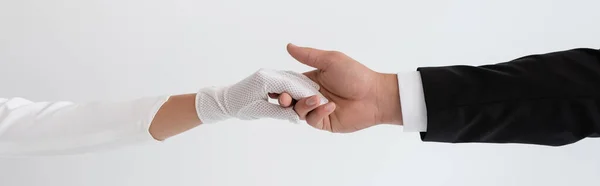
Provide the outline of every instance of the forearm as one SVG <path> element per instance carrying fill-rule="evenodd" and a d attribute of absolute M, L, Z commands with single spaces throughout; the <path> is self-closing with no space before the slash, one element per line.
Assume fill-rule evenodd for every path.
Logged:
<path fill-rule="evenodd" d="M 258 71 L 251 76 L 231 86 L 202 88 L 197 94 L 191 94 L 143 98 L 120 102 L 105 102 L 83 103 L 61 102 L 33 102 L 23 99 L 0 99 L 0 155 L 33 155 L 70 154 L 95 151 L 108 148 L 114 148 L 136 143 L 163 140 L 186 131 L 197 126 L 201 123 L 214 123 L 233 118 L 248 120 L 264 118 L 282 119 L 294 122 L 300 122 L 299 117 L 291 107 L 285 108 L 268 102 L 268 93 L 288 93 L 294 100 L 318 94 L 318 85 L 301 74 L 289 71 L 263 70 Z"/>
<path fill-rule="evenodd" d="M 195 103 L 196 94 L 185 94 L 181 95 L 171 96 L 168 101 L 164 104 L 162 106 L 152 121 L 150 126 L 149 131 L 153 138 L 157 140 L 163 140 L 186 131 L 198 126 L 201 122 L 197 115 Z"/>

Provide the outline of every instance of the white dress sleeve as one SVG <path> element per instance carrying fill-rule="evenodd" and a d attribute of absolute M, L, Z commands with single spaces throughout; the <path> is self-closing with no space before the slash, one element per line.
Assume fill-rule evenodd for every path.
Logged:
<path fill-rule="evenodd" d="M 136 100 L 119 102 L 101 102 L 79 103 L 65 102 L 33 102 L 22 98 L 0 99 L 0 156 L 21 156 L 54 155 L 84 153 L 97 151 L 105 149 L 111 149 L 131 144 L 151 141 L 155 141 L 149 133 L 149 127 L 156 113 L 169 97 L 164 95 L 163 97 L 155 97 L 141 98 Z"/>

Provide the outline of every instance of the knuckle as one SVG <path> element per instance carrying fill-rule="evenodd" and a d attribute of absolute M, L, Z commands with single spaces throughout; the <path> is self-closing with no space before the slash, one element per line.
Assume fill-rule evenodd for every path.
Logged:
<path fill-rule="evenodd" d="M 268 80 L 270 76 L 270 70 L 265 69 L 261 69 L 254 73 L 253 77 L 254 81 L 255 81 L 260 84 L 264 84 L 269 81 Z"/>
<path fill-rule="evenodd" d="M 265 69 L 261 69 L 263 68 L 260 69 L 256 72 L 253 74 L 258 78 L 262 78 L 266 77 L 267 73 L 267 70 Z"/>
<path fill-rule="evenodd" d="M 325 56 L 329 59 L 332 60 L 334 60 L 342 58 L 346 55 L 345 54 L 341 52 L 337 51 L 328 51 Z"/>
<path fill-rule="evenodd" d="M 295 112 L 299 115 L 303 115 L 304 110 L 302 106 L 302 104 L 297 104 L 293 106 L 295 107 L 294 108 Z"/>
<path fill-rule="evenodd" d="M 308 113 L 308 109 L 309 107 L 305 103 L 304 101 L 300 102 L 302 103 L 296 104 L 298 108 L 298 112 L 303 113 Z"/>

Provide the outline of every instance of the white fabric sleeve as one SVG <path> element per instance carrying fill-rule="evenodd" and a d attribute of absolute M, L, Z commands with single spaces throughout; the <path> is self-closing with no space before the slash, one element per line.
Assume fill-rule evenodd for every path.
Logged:
<path fill-rule="evenodd" d="M 22 98 L 0 99 L 0 156 L 27 156 L 72 154 L 111 149 L 129 144 L 156 141 L 149 133 L 149 127 L 155 115 L 163 104 L 168 100 L 169 96 L 141 98 L 136 100 L 119 102 L 93 102 L 81 104 L 69 102 L 33 102 Z"/>
<path fill-rule="evenodd" d="M 421 77 L 419 71 L 415 71 L 411 72 L 406 72 L 397 74 L 399 86 L 399 92 L 403 122 L 403 130 L 406 132 L 426 132 L 427 128 L 427 113 L 425 100 Z"/>

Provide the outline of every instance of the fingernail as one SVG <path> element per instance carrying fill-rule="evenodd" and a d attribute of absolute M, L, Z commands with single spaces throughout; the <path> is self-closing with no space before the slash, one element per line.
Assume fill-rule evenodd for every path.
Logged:
<path fill-rule="evenodd" d="M 325 110 L 328 112 L 330 112 L 334 109 L 334 105 L 332 104 L 328 104 L 325 106 Z"/>
<path fill-rule="evenodd" d="M 307 105 L 310 106 L 314 106 L 316 104 L 317 100 L 316 101 L 317 98 L 312 97 L 314 98 L 309 98 L 306 102 Z"/>

